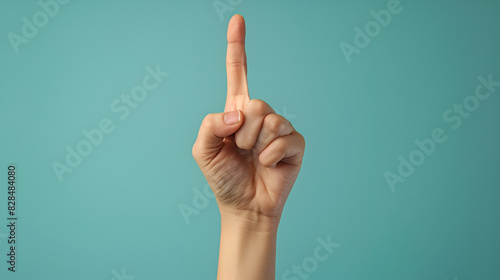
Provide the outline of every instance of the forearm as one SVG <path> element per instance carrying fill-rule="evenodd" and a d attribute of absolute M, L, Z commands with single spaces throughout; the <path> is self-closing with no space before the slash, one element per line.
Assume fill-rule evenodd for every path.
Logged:
<path fill-rule="evenodd" d="M 217 280 L 229 280 L 236 279 L 240 280 L 255 279 L 264 280 L 275 279 L 275 265 L 276 247 L 277 227 L 279 222 L 274 219 L 253 216 L 251 219 L 243 218 L 233 214 L 221 214 L 221 232 L 218 273 Z"/>

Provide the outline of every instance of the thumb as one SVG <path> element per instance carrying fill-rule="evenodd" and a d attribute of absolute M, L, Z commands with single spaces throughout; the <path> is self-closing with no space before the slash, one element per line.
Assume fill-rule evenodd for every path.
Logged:
<path fill-rule="evenodd" d="M 243 113 L 239 110 L 229 111 L 231 112 L 208 114 L 204 119 L 199 130 L 198 136 L 192 150 L 193 158 L 201 165 L 205 165 L 216 156 L 222 147 L 224 137 L 230 136 L 238 130 L 243 122 Z"/>

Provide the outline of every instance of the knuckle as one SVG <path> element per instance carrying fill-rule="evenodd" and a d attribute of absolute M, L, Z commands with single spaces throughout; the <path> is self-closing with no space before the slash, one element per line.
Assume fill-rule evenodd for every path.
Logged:
<path fill-rule="evenodd" d="M 192 152 L 191 150 L 193 158 L 195 158 L 196 160 L 198 153 L 198 148 L 196 143 L 195 143 L 192 148 Z"/>
<path fill-rule="evenodd" d="M 279 138 L 274 141 L 276 141 L 275 146 L 275 151 L 278 153 L 282 153 L 286 151 L 287 147 L 287 142 L 283 139 L 285 138 Z"/>
<path fill-rule="evenodd" d="M 211 121 L 212 116 L 211 114 L 207 114 L 204 118 L 202 122 L 202 125 L 205 125 Z"/>
<path fill-rule="evenodd" d="M 300 144 L 302 150 L 305 149 L 306 142 L 304 137 L 303 136 L 303 135 L 296 131 L 295 131 L 298 137 Z"/>
<path fill-rule="evenodd" d="M 204 118 L 201 125 L 202 128 L 208 130 L 210 132 L 213 124 L 213 114 L 207 114 Z"/>
<path fill-rule="evenodd" d="M 264 121 L 265 123 L 265 125 L 273 134 L 278 135 L 279 135 L 282 130 L 284 126 L 284 123 L 280 116 L 276 114 L 270 114 L 268 115 L 267 115 Z"/>
<path fill-rule="evenodd" d="M 192 156 L 196 159 L 202 152 L 200 146 L 199 139 L 200 141 L 200 134 L 202 135 L 207 132 L 210 132 L 213 126 L 213 114 L 207 114 L 202 121 L 198 135 L 198 137 L 193 145 L 191 152 L 192 152 Z"/>
<path fill-rule="evenodd" d="M 263 112 L 269 111 L 270 106 L 265 102 L 261 100 L 257 99 L 253 99 L 248 102 L 247 107 L 249 111 L 260 113 L 265 113 Z"/>
<path fill-rule="evenodd" d="M 203 153 L 202 148 L 200 144 L 198 138 L 193 145 L 191 151 L 193 157 L 197 162 L 199 158 L 200 158 Z"/>

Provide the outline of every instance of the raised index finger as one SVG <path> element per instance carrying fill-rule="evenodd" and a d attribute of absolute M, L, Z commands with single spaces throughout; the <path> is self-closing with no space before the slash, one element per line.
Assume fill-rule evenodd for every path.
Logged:
<path fill-rule="evenodd" d="M 245 49 L 245 23 L 244 18 L 240 15 L 234 15 L 231 19 L 228 26 L 227 35 L 228 44 L 227 49 L 226 63 L 227 73 L 227 96 L 226 100 L 225 111 L 232 111 L 238 109 L 243 110 L 244 106 L 250 99 L 248 91 L 247 74 L 247 65 Z"/>

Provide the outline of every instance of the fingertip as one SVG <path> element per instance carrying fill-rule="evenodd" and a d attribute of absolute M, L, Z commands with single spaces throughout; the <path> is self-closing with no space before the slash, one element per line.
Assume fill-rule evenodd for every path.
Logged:
<path fill-rule="evenodd" d="M 242 22 L 244 25 L 245 21 L 244 23 L 244 18 L 243 16 L 239 14 L 235 14 L 235 16 L 234 14 L 230 20 L 230 22 L 233 21 L 238 21 L 240 23 Z"/>
<path fill-rule="evenodd" d="M 258 159 L 261 165 L 266 168 L 273 168 L 275 167 L 277 163 L 275 162 L 273 162 L 265 155 L 266 154 L 261 152 L 258 157 Z"/>
<path fill-rule="evenodd" d="M 270 162 L 262 163 L 261 161 L 261 165 L 265 167 L 265 168 L 269 168 L 273 169 L 276 168 L 276 167 L 278 163 L 279 162 Z"/>
<path fill-rule="evenodd" d="M 245 22 L 244 17 L 238 14 L 236 14 L 230 19 L 228 27 L 227 38 L 228 42 L 244 42 L 245 40 L 245 32 L 246 34 Z"/>

